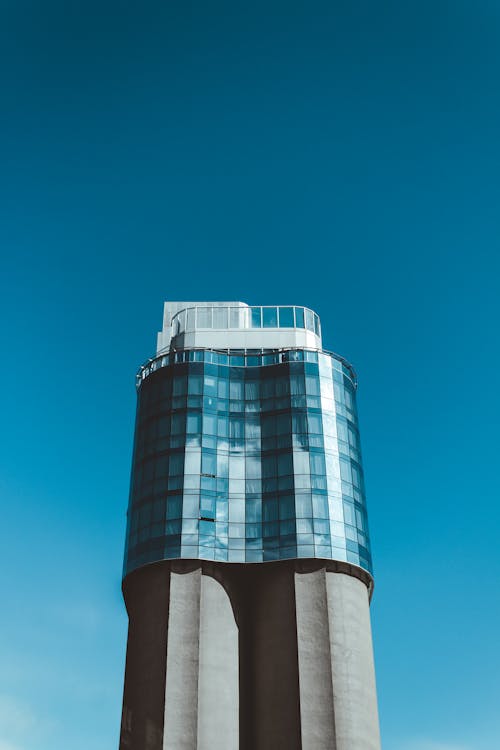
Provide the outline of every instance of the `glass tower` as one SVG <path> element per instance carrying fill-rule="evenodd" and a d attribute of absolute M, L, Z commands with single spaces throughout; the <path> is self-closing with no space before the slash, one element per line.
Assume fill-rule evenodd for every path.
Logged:
<path fill-rule="evenodd" d="M 129 615 L 129 632 L 120 748 L 160 750 L 286 750 L 376 750 L 380 747 L 368 604 L 372 589 L 372 571 L 356 405 L 356 375 L 348 361 L 322 348 L 320 319 L 312 310 L 297 306 L 249 306 L 240 302 L 167 302 L 156 355 L 140 368 L 137 377 L 138 401 L 125 555 L 123 591 Z"/>

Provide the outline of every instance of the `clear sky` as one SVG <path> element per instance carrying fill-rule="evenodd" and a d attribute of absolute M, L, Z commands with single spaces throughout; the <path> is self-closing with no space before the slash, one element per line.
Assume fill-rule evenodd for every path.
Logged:
<path fill-rule="evenodd" d="M 134 376 L 138 365 L 153 353 L 164 299 L 238 299 L 254 304 L 309 305 L 321 315 L 325 345 L 352 360 L 359 374 L 359 407 L 376 581 L 372 610 L 383 750 L 492 750 L 500 746 L 500 651 L 498 437 L 500 214 L 500 5 L 494 0 L 384 0 L 159 2 L 0 0 L 0 197 L 2 413 L 0 440 L 0 750 L 107 750 L 118 747 L 127 622 L 120 586 L 135 403 Z"/>

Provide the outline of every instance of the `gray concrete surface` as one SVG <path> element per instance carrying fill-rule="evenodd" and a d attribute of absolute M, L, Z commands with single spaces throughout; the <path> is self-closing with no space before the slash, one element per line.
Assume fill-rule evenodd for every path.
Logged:
<path fill-rule="evenodd" d="M 239 674 L 238 631 L 228 595 L 220 583 L 208 575 L 201 575 L 201 586 L 199 642 L 198 714 L 197 750 L 238 750 L 239 738 Z"/>
<path fill-rule="evenodd" d="M 336 733 L 336 750 L 380 750 L 380 739 L 371 630 L 368 596 L 366 586 L 356 578 L 342 574 L 326 573 L 326 581 L 332 664 L 332 671 Z"/>
<path fill-rule="evenodd" d="M 295 575 L 295 584 L 300 704 L 302 750 L 336 750 L 334 709 L 331 664 L 330 639 L 325 569 L 308 573 Z"/>
<path fill-rule="evenodd" d="M 201 576 L 201 567 L 191 572 L 182 574 L 171 573 L 167 650 L 166 659 L 165 712 L 163 750 L 196 750 L 198 731 L 198 698 L 199 652 Z"/>

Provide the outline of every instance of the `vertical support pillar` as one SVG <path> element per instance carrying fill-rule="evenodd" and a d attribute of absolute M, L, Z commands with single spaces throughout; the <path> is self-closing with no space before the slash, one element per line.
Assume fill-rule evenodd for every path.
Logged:
<path fill-rule="evenodd" d="M 201 567 L 191 572 L 180 574 L 171 572 L 167 651 L 166 661 L 165 708 L 163 750 L 197 750 L 199 651 L 201 574 Z"/>
<path fill-rule="evenodd" d="M 239 740 L 238 631 L 228 595 L 222 585 L 209 575 L 203 575 L 201 566 L 186 573 L 170 572 L 170 597 L 166 662 L 165 707 L 163 750 L 211 750 L 216 747 L 222 750 L 238 750 Z"/>
<path fill-rule="evenodd" d="M 208 575 L 201 576 L 200 633 L 198 696 L 198 741 L 197 750 L 238 750 L 239 742 L 239 683 L 238 632 L 228 595 L 220 583 Z"/>
<path fill-rule="evenodd" d="M 124 589 L 124 594 L 129 617 L 129 626 L 124 687 L 120 750 L 162 750 L 164 711 L 164 698 L 170 575 L 168 570 L 161 566 L 153 567 L 135 572 L 128 580 Z"/>
<path fill-rule="evenodd" d="M 336 736 L 336 750 L 380 750 L 380 739 L 368 594 L 365 584 L 356 578 L 348 575 L 326 572 L 326 585 L 328 609 Z"/>
<path fill-rule="evenodd" d="M 295 573 L 295 587 L 299 677 L 302 750 L 336 750 L 334 710 L 331 668 L 331 661 L 327 595 L 325 578 L 326 572 L 324 568 L 310 573 Z"/>

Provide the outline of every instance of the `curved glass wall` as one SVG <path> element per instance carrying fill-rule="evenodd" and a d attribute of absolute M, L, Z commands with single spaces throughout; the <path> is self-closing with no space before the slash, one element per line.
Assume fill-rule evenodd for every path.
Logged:
<path fill-rule="evenodd" d="M 172 317 L 173 337 L 186 332 L 202 329 L 220 329 L 224 330 L 266 328 L 297 328 L 309 330 L 319 336 L 321 335 L 319 316 L 308 308 L 293 306 L 202 306 L 198 305 L 181 310 Z"/>
<path fill-rule="evenodd" d="M 354 371 L 342 359 L 330 354 L 303 350 L 262 353 L 223 353 L 201 350 L 171 353 L 142 369 L 139 374 L 138 405 L 124 574 L 150 562 L 164 559 L 193 558 L 232 562 L 261 562 L 294 558 L 324 558 L 350 562 L 371 572 L 371 564 L 355 398 Z"/>

